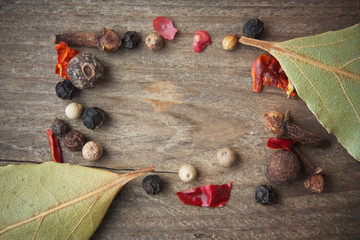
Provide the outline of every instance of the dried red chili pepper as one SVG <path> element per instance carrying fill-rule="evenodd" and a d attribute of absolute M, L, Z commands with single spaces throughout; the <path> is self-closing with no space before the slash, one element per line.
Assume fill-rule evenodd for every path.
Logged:
<path fill-rule="evenodd" d="M 54 134 L 51 129 L 47 129 L 47 136 L 50 144 L 51 150 L 52 155 L 54 163 L 55 162 L 62 163 L 62 156 L 61 149 L 60 145 L 59 140 Z"/>
<path fill-rule="evenodd" d="M 296 94 L 293 86 L 289 83 L 288 78 L 279 63 L 272 55 L 268 56 L 264 54 L 261 54 L 258 59 L 253 62 L 251 69 L 253 80 L 253 91 L 260 92 L 262 86 L 275 86 L 286 91 L 287 95 L 293 98 Z"/>
<path fill-rule="evenodd" d="M 197 188 L 193 188 L 182 192 L 177 192 L 176 194 L 178 197 L 184 204 L 189 205 L 199 206 L 206 207 L 222 207 L 228 202 L 230 194 L 231 186 L 231 182 L 223 185 L 204 185 Z"/>
<path fill-rule="evenodd" d="M 55 74 L 59 74 L 59 75 L 67 80 L 69 80 L 68 76 L 67 75 L 67 66 L 69 62 L 71 59 L 72 58 L 79 53 L 79 51 L 75 49 L 70 48 L 65 42 L 60 42 L 60 43 L 56 45 L 57 54 L 58 56 L 58 60 L 57 64 L 55 68 Z"/>
<path fill-rule="evenodd" d="M 291 151 L 291 147 L 295 144 L 297 143 L 297 141 L 292 139 L 278 138 L 269 138 L 267 142 L 266 146 L 271 149 L 287 149 L 285 150 Z"/>

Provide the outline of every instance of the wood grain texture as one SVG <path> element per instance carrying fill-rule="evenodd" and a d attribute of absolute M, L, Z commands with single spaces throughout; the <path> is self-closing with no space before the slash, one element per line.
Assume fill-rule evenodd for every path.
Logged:
<path fill-rule="evenodd" d="M 299 98 L 288 99 L 283 91 L 273 88 L 266 88 L 260 94 L 252 93 L 251 64 L 262 51 L 241 45 L 233 51 L 222 50 L 221 41 L 228 34 L 241 34 L 243 22 L 256 16 L 266 24 L 263 40 L 280 41 L 344 28 L 360 22 L 360 2 L 355 0 L 303 1 L 159 1 L 10 1 L 0 1 L 0 165 L 50 161 L 51 157 L 46 131 L 55 117 L 66 119 L 64 112 L 66 105 L 76 101 L 87 107 L 98 106 L 106 111 L 107 119 L 102 127 L 94 131 L 86 129 L 79 120 L 66 120 L 72 128 L 82 131 L 88 139 L 99 141 L 105 148 L 105 154 L 99 161 L 90 163 L 82 159 L 80 152 L 70 152 L 63 148 L 64 160 L 69 163 L 113 169 L 135 169 L 155 164 L 166 184 L 164 192 L 156 196 L 147 196 L 140 186 L 141 178 L 131 182 L 122 189 L 92 239 L 311 239 L 357 239 L 360 235 L 360 164 L 348 154 L 335 138 L 326 132 Z M 106 78 L 93 89 L 83 90 L 71 101 L 64 101 L 56 97 L 54 89 L 57 82 L 62 80 L 53 73 L 57 57 L 52 38 L 57 33 L 99 31 L 103 26 L 123 34 L 129 30 L 137 31 L 143 41 L 148 33 L 153 32 L 152 21 L 156 16 L 168 16 L 179 30 L 174 40 L 165 42 L 165 47 L 158 51 L 149 51 L 143 42 L 134 50 L 121 49 L 113 54 L 90 48 L 76 48 L 94 54 L 105 66 Z M 255 203 L 253 197 L 256 185 L 267 183 L 263 171 L 265 159 L 272 153 L 265 146 L 267 138 L 272 136 L 262 121 L 261 114 L 272 109 L 280 111 L 290 109 L 297 124 L 330 140 L 331 147 L 324 149 L 300 148 L 315 165 L 323 168 L 328 175 L 325 179 L 325 191 L 321 194 L 314 194 L 305 189 L 301 180 L 290 186 L 275 186 L 280 202 L 270 207 L 261 206 Z M 224 208 L 212 209 L 185 206 L 176 197 L 175 192 L 205 184 L 222 184 L 229 181 L 233 183 L 230 200 Z M 216 161 L 216 150 L 228 145 L 238 153 L 240 161 L 231 169 L 220 168 Z M 213 43 L 200 54 L 192 52 L 192 38 L 198 29 L 209 31 Z M 199 176 L 193 183 L 182 183 L 176 173 L 183 163 L 192 163 L 198 168 Z"/>

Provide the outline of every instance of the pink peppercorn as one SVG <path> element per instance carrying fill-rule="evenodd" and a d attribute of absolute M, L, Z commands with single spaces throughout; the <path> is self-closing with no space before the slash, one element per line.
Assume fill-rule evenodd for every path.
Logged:
<path fill-rule="evenodd" d="M 203 50 L 206 46 L 211 44 L 211 39 L 209 34 L 205 31 L 198 31 L 195 35 L 193 39 L 193 45 L 194 51 L 199 53 L 203 51 Z"/>

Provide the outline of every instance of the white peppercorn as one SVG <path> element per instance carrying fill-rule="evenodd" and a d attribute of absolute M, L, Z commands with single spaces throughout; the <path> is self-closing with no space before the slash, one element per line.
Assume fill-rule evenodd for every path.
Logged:
<path fill-rule="evenodd" d="M 65 109 L 65 115 L 70 119 L 75 119 L 80 118 L 83 111 L 83 109 L 82 105 L 74 102 L 67 105 Z"/>
<path fill-rule="evenodd" d="M 184 164 L 179 170 L 179 176 L 182 181 L 186 182 L 190 182 L 196 178 L 197 172 L 194 166 L 190 164 Z"/>
<path fill-rule="evenodd" d="M 82 151 L 82 156 L 83 156 L 85 160 L 91 161 L 95 161 L 101 158 L 101 157 L 103 153 L 103 148 L 101 144 L 97 142 L 93 141 L 89 141 L 83 146 Z"/>
<path fill-rule="evenodd" d="M 217 154 L 217 159 L 220 165 L 224 167 L 228 167 L 232 166 L 235 162 L 237 158 L 236 154 L 234 150 L 228 147 L 223 147 L 225 148 L 220 149 Z"/>

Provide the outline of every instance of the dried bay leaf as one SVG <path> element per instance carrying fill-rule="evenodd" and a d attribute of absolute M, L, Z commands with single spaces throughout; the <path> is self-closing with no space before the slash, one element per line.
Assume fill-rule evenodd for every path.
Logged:
<path fill-rule="evenodd" d="M 79 166 L 52 162 L 48 162 L 40 164 L 18 165 L 10 165 L 0 168 L 0 240 L 11 239 L 88 239 L 95 232 L 113 199 L 119 190 L 129 181 L 148 172 L 153 171 L 155 167 L 151 167 L 125 174 L 118 174 L 106 171 Z"/>
<path fill-rule="evenodd" d="M 278 60 L 288 77 L 290 82 L 295 88 L 299 96 L 307 105 L 328 132 L 335 135 L 337 139 L 347 150 L 354 158 L 360 161 L 360 25 L 358 24 L 342 30 L 328 32 L 312 36 L 293 39 L 288 41 L 280 42 L 271 42 L 263 41 L 241 37 L 240 42 L 244 44 L 260 48 L 268 52 Z"/>

